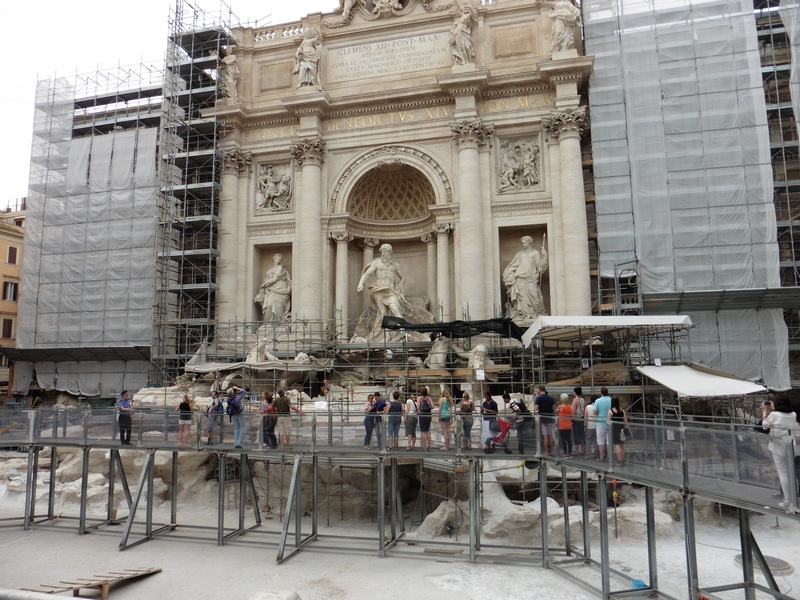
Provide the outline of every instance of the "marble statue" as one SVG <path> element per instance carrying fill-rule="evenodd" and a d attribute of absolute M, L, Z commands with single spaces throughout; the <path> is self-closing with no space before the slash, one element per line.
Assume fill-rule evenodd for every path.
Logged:
<path fill-rule="evenodd" d="M 498 187 L 500 192 L 517 191 L 532 187 L 540 183 L 540 147 L 531 139 L 504 140 L 500 145 L 498 176 Z"/>
<path fill-rule="evenodd" d="M 358 0 L 342 0 L 340 5 L 342 9 L 344 19 L 350 19 L 351 12 L 355 5 Z"/>
<path fill-rule="evenodd" d="M 370 298 L 377 311 L 377 319 L 372 331 L 380 328 L 383 317 L 389 314 L 403 319 L 405 314 L 411 310 L 404 293 L 404 277 L 398 264 L 393 261 L 393 250 L 391 245 L 387 243 L 380 247 L 381 258 L 376 258 L 368 265 L 364 267 L 356 291 L 361 292 L 367 279 L 371 276 L 375 278 L 369 289 Z"/>
<path fill-rule="evenodd" d="M 459 13 L 451 27 L 449 35 L 449 44 L 451 48 L 454 65 L 461 65 L 474 64 L 475 54 L 473 42 L 473 24 L 476 20 L 476 10 L 469 4 L 465 3 L 460 6 Z"/>
<path fill-rule="evenodd" d="M 547 269 L 546 234 L 543 238 L 541 252 L 532 246 L 533 240 L 529 235 L 521 238 L 523 247 L 505 268 L 502 275 L 508 294 L 509 317 L 516 320 L 532 320 L 546 313 L 540 282 L 542 275 Z"/>
<path fill-rule="evenodd" d="M 266 276 L 253 301 L 262 305 L 262 321 L 281 321 L 289 319 L 292 287 L 291 277 L 287 269 L 283 265 L 283 255 L 277 252 L 273 257 L 273 266 L 267 271 Z"/>
<path fill-rule="evenodd" d="M 447 364 L 447 360 L 450 349 L 450 339 L 444 336 L 438 336 L 434 342 L 424 362 L 430 369 L 444 369 Z"/>
<path fill-rule="evenodd" d="M 318 73 L 318 65 L 320 57 L 321 35 L 317 29 L 311 29 L 306 34 L 296 52 L 295 57 L 296 64 L 293 73 L 298 75 L 298 81 L 297 88 L 308 86 L 320 88 Z"/>
<path fill-rule="evenodd" d="M 258 183 L 259 196 L 257 202 L 257 208 L 265 208 L 278 211 L 288 209 L 291 200 L 292 184 L 291 176 L 287 173 L 280 175 L 276 173 L 273 165 L 262 165 Z"/>
<path fill-rule="evenodd" d="M 221 60 L 221 64 L 219 70 L 219 79 L 218 84 L 223 97 L 228 98 L 234 101 L 238 101 L 237 83 L 240 75 L 240 71 L 236 61 L 236 57 L 232 52 L 232 46 L 227 46 L 224 51 L 225 55 Z"/>
<path fill-rule="evenodd" d="M 394 10 L 402 10 L 403 6 L 399 0 L 373 0 L 373 8 L 371 12 L 376 15 L 379 14 L 388 13 Z"/>
<path fill-rule="evenodd" d="M 555 0 L 553 1 L 541 1 L 541 5 L 551 8 L 549 15 L 553 20 L 553 25 L 551 41 L 551 55 L 555 52 L 573 49 L 576 29 L 581 25 L 581 14 L 579 9 L 569 0 Z"/>

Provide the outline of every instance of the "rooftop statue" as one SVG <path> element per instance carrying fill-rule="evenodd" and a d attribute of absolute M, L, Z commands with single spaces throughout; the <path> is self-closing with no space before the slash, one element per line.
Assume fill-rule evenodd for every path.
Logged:
<path fill-rule="evenodd" d="M 477 15 L 474 7 L 464 2 L 459 9 L 459 13 L 451 27 L 449 37 L 449 42 L 452 52 L 454 65 L 461 65 L 474 64 L 475 60 L 475 52 L 473 42 L 473 25 L 476 21 Z"/>
<path fill-rule="evenodd" d="M 572 49 L 574 46 L 574 41 L 576 29 L 581 23 L 581 14 L 579 9 L 569 0 L 556 0 L 548 1 L 541 1 L 541 5 L 551 8 L 549 15 L 553 20 L 553 24 L 550 53 Z"/>
<path fill-rule="evenodd" d="M 320 52 L 319 48 L 322 42 L 320 32 L 316 29 L 311 29 L 306 34 L 295 55 L 296 64 L 293 73 L 298 75 L 298 81 L 297 88 L 308 86 L 312 86 L 320 88 L 318 73 L 318 65 L 320 56 Z"/>
<path fill-rule="evenodd" d="M 236 57 L 232 52 L 232 46 L 227 46 L 224 51 L 224 56 L 220 61 L 218 86 L 224 98 L 228 98 L 234 101 L 238 101 L 237 83 L 240 75 L 240 71 L 236 61 Z"/>

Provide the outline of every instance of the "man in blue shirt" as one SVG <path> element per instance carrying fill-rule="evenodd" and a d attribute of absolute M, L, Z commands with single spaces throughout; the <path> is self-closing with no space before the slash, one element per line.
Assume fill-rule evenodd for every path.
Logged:
<path fill-rule="evenodd" d="M 601 397 L 597 399 L 594 403 L 595 408 L 597 412 L 597 442 L 599 453 L 599 457 L 601 461 L 605 460 L 607 456 L 607 446 L 610 444 L 609 439 L 608 414 L 611 407 L 611 400 L 607 387 L 601 387 Z"/>
<path fill-rule="evenodd" d="M 128 391 L 124 390 L 117 401 L 116 405 L 119 412 L 118 422 L 120 439 L 121 445 L 131 445 L 130 441 L 132 426 L 132 416 L 133 410 Z"/>

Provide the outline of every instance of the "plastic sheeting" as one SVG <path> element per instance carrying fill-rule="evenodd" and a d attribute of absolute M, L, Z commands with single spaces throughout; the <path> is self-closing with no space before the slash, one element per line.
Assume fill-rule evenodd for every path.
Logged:
<path fill-rule="evenodd" d="M 70 88 L 60 79 L 38 87 L 33 162 L 46 165 L 44 169 L 32 169 L 20 289 L 39 291 L 21 295 L 17 341 L 18 348 L 53 349 L 53 362 L 34 364 L 40 386 L 89 396 L 115 394 L 124 388 L 138 389 L 147 383 L 149 368 L 147 361 L 74 362 L 58 360 L 57 349 L 90 346 L 148 346 L 152 343 L 153 311 L 156 270 L 155 256 L 157 219 L 157 129 L 135 129 L 69 140 L 73 103 Z M 59 160 L 48 158 L 55 152 Z"/>
<path fill-rule="evenodd" d="M 595 57 L 595 68 L 589 83 L 600 269 L 603 277 L 615 277 L 616 266 L 637 260 L 643 293 L 679 290 L 712 290 L 780 287 L 775 213 L 772 201 L 772 177 L 765 103 L 752 0 L 665 0 L 653 3 L 636 0 L 599 0 L 584 3 L 585 51 Z M 691 357 L 751 379 L 762 379 L 775 389 L 789 388 L 788 336 L 781 311 L 731 311 L 707 314 L 689 313 L 696 328 L 690 335 Z"/>
<path fill-rule="evenodd" d="M 761 385 L 727 376 L 696 370 L 690 365 L 667 365 L 663 366 L 651 366 L 635 367 L 639 372 L 669 388 L 676 392 L 679 397 L 715 397 L 738 396 L 757 393 L 763 393 L 767 390 Z"/>

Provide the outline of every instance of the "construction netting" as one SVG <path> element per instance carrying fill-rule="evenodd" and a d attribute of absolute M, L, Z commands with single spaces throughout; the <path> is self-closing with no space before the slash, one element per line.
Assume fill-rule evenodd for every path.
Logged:
<path fill-rule="evenodd" d="M 106 364 L 96 361 L 59 361 L 58 348 L 150 346 L 152 341 L 158 184 L 157 161 L 157 128 L 119 130 L 73 138 L 74 89 L 65 78 L 38 82 L 35 124 L 21 283 L 21 289 L 39 291 L 20 295 L 17 347 L 28 349 L 53 349 L 48 361 L 34 364 L 40 386 L 86 395 L 110 395 L 124 388 L 138 389 L 147 383 L 149 367 L 147 361 L 122 361 Z M 24 379 L 15 380 L 15 391 L 28 391 Z"/>
<path fill-rule="evenodd" d="M 636 260 L 643 292 L 768 288 L 780 286 L 769 138 L 757 35 L 752 0 L 595 0 L 583 3 L 586 53 L 596 57 L 590 84 L 590 100 L 600 269 L 602 277 L 615 277 L 618 265 Z M 790 388 L 787 331 L 781 310 L 689 312 L 695 327 L 690 336 L 691 358 L 752 379 L 761 379 L 776 390 Z"/>

